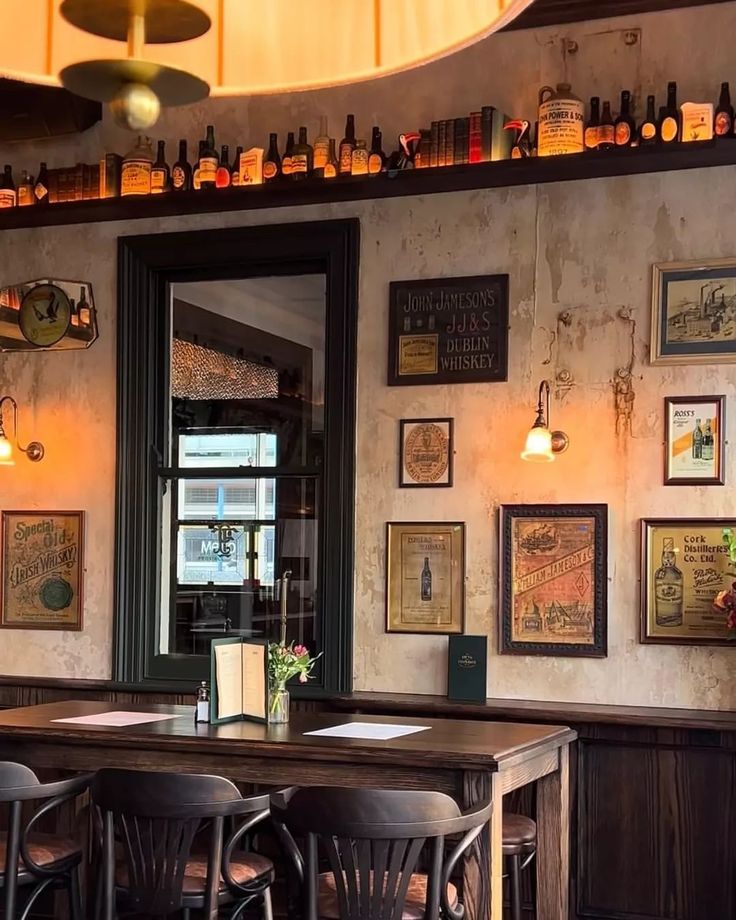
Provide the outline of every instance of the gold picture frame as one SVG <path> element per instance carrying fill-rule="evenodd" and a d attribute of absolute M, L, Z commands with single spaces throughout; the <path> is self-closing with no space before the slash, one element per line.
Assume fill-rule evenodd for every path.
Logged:
<path fill-rule="evenodd" d="M 725 613 L 714 609 L 712 605 L 717 593 L 731 586 L 735 576 L 728 572 L 729 556 L 722 539 L 724 527 L 736 530 L 736 518 L 674 518 L 670 519 L 641 519 L 641 554 L 640 639 L 642 643 L 686 645 L 719 645 L 736 647 L 735 643 L 729 640 Z"/>
<path fill-rule="evenodd" d="M 736 363 L 736 258 L 654 264 L 653 269 L 650 349 L 650 365 L 684 365 Z"/>
<path fill-rule="evenodd" d="M 0 538 L 2 545 L 2 589 L 0 593 L 0 627 L 9 628 L 81 631 L 83 616 L 83 577 L 84 511 L 3 511 L 0 524 Z"/>
<path fill-rule="evenodd" d="M 437 523 L 389 522 L 387 526 L 387 550 L 386 631 L 390 633 L 410 633 L 443 635 L 460 634 L 464 632 L 465 534 L 465 523 Z"/>

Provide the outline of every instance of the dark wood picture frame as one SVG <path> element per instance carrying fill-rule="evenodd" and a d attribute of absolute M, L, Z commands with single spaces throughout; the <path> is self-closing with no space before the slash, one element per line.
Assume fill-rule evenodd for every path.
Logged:
<path fill-rule="evenodd" d="M 732 518 L 646 518 L 640 520 L 640 643 L 647 644 L 707 646 L 716 646 L 736 648 L 736 643 L 725 636 L 721 637 L 684 635 L 676 632 L 670 635 L 653 635 L 650 621 L 650 577 L 660 567 L 660 563 L 650 551 L 650 535 L 656 527 L 679 529 L 687 528 L 700 538 L 707 527 L 720 531 L 728 526 L 736 531 L 736 515 Z M 707 590 L 715 598 L 719 586 L 714 584 Z M 686 601 L 683 590 L 682 604 L 684 609 Z M 695 555 L 701 555 L 700 548 L 693 551 Z M 676 564 L 683 565 L 684 561 L 676 560 Z M 720 546 L 719 539 L 713 546 Z M 722 615 L 724 622 L 726 617 L 725 611 Z M 736 575 L 727 580 L 736 580 Z M 701 566 L 708 563 L 697 562 Z"/>
<path fill-rule="evenodd" d="M 0 628 L 63 631 L 79 632 L 83 630 L 84 610 L 84 555 L 85 533 L 85 512 L 80 510 L 5 510 L 0 515 L 0 546 L 2 574 L 0 581 Z M 26 622 L 18 620 L 11 622 L 6 621 L 6 606 L 8 599 L 6 580 L 11 563 L 9 559 L 9 549 L 6 544 L 11 520 L 16 518 L 31 519 L 47 519 L 54 518 L 68 518 L 76 520 L 77 550 L 72 562 L 63 562 L 50 565 L 46 570 L 47 578 L 41 581 L 47 581 L 54 577 L 54 571 L 62 567 L 66 569 L 73 564 L 76 570 L 76 576 L 73 580 L 77 590 L 73 598 L 74 618 L 67 622 L 55 621 L 53 615 L 45 620 L 38 618 L 30 619 Z M 48 547 L 48 556 L 64 550 L 69 550 L 69 544 L 58 545 L 44 543 L 44 550 Z"/>
<path fill-rule="evenodd" d="M 688 396 L 665 397 L 664 401 L 665 417 L 664 472 L 664 485 L 725 485 L 725 449 L 726 399 L 725 395 L 715 395 L 713 396 Z M 715 407 L 717 420 L 717 435 L 714 446 L 714 457 L 716 472 L 715 476 L 673 476 L 671 468 L 671 407 L 679 405 L 684 406 L 696 405 L 711 406 Z"/>
<path fill-rule="evenodd" d="M 454 472 L 454 419 L 449 417 L 441 418 L 423 418 L 401 419 L 399 429 L 399 488 L 448 488 L 453 486 Z M 406 458 L 406 428 L 411 425 L 447 425 L 446 458 L 446 465 L 442 477 L 446 477 L 446 481 L 407 481 Z"/>
<path fill-rule="evenodd" d="M 499 650 L 500 654 L 519 654 L 582 657 L 607 657 L 608 551 L 608 506 L 604 504 L 531 504 L 527 505 L 502 505 L 499 510 Z M 521 641 L 513 637 L 514 567 L 513 526 L 515 521 L 540 518 L 544 521 L 565 523 L 574 518 L 588 518 L 593 524 L 593 535 L 591 569 L 593 584 L 589 587 L 592 606 L 592 643 Z"/>
<path fill-rule="evenodd" d="M 401 521 L 386 523 L 386 576 L 385 623 L 386 633 L 440 635 L 463 634 L 465 629 L 465 574 L 466 552 L 466 531 L 464 522 L 446 522 L 442 521 L 420 522 Z M 396 574 L 401 581 L 401 571 L 393 569 L 392 540 L 392 533 L 399 528 L 411 528 L 422 529 L 426 536 L 439 531 L 453 530 L 452 540 L 456 535 L 459 541 L 459 572 L 452 572 L 453 582 L 450 587 L 451 595 L 450 599 L 451 609 L 452 621 L 448 628 L 421 623 L 405 628 L 397 628 L 392 601 L 394 593 L 393 580 Z"/>
<path fill-rule="evenodd" d="M 389 290 L 389 341 L 387 382 L 389 386 L 406 386 L 438 384 L 505 382 L 508 378 L 509 300 L 509 274 L 441 278 L 390 282 Z M 416 370 L 409 372 L 408 367 L 413 361 Z M 443 361 L 454 366 L 442 368 Z"/>

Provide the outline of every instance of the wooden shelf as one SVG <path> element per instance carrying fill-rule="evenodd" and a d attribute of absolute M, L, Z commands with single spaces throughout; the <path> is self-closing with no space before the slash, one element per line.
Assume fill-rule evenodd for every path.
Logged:
<path fill-rule="evenodd" d="M 208 213 L 399 197 L 592 179 L 678 170 L 736 165 L 736 143 L 735 139 L 718 142 L 696 142 L 668 147 L 638 148 L 600 153 L 506 161 L 400 172 L 392 176 L 328 180 L 308 179 L 301 182 L 257 186 L 139 198 L 122 198 L 53 204 L 46 207 L 29 207 L 0 211 L 0 230 L 121 220 L 128 220 Z"/>

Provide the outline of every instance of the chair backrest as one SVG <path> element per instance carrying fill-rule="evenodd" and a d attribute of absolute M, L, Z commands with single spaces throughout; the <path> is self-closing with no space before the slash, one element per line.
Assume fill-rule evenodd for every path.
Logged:
<path fill-rule="evenodd" d="M 217 903 L 223 846 L 223 822 L 227 815 L 248 813 L 247 804 L 231 781 L 217 776 L 157 773 L 104 768 L 95 775 L 90 788 L 92 801 L 101 810 L 103 821 L 103 865 L 106 912 L 112 915 L 114 897 L 115 837 L 119 839 L 125 861 L 124 884 L 127 905 L 138 914 L 165 915 L 181 909 L 184 877 L 195 836 L 205 822 L 210 823 L 205 903 L 214 909 Z"/>
<path fill-rule="evenodd" d="M 283 809 L 274 801 L 273 811 L 293 834 L 304 838 L 304 876 L 307 920 L 316 920 L 318 913 L 318 880 L 320 856 L 327 858 L 342 920 L 402 920 L 413 874 L 419 869 L 422 854 L 428 857 L 425 918 L 437 918 L 440 909 L 445 837 L 467 831 L 468 822 L 453 799 L 440 792 L 312 787 L 296 790 L 282 797 Z"/>

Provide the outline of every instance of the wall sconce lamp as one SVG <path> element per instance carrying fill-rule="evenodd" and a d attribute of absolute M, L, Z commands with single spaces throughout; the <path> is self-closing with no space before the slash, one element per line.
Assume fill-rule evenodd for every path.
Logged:
<path fill-rule="evenodd" d="M 12 407 L 13 433 L 15 440 L 15 444 L 20 451 L 26 454 L 29 460 L 37 462 L 43 458 L 45 450 L 42 444 L 37 441 L 31 441 L 25 448 L 21 446 L 18 437 L 18 407 L 14 398 L 8 395 L 0 397 L 0 466 L 15 466 L 13 443 L 8 438 L 4 427 L 3 406 L 7 401 Z"/>
<path fill-rule="evenodd" d="M 550 414 L 551 392 L 549 381 L 544 380 L 540 383 L 537 410 L 537 416 L 532 427 L 527 435 L 524 449 L 521 454 L 521 459 L 532 462 L 553 462 L 556 454 L 564 452 L 569 447 L 569 439 L 566 433 L 558 430 L 550 431 Z"/>

